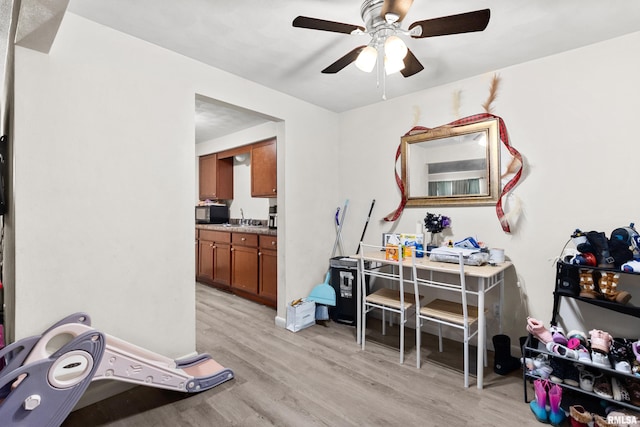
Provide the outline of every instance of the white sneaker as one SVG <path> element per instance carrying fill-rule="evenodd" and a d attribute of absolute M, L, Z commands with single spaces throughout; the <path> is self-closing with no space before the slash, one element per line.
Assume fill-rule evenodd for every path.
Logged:
<path fill-rule="evenodd" d="M 556 343 L 552 341 L 546 344 L 546 347 L 549 352 L 562 356 L 573 359 L 578 359 L 578 352 L 567 347 L 561 344 Z"/>
<path fill-rule="evenodd" d="M 593 351 L 592 350 L 591 355 L 592 363 L 596 365 L 602 366 L 607 368 L 611 368 L 611 365 L 607 355 L 604 354 L 599 352 Z"/>

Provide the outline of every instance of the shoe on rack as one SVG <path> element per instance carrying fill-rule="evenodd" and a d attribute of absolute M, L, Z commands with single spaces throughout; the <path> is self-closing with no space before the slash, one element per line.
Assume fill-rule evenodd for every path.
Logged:
<path fill-rule="evenodd" d="M 614 338 L 611 347 L 610 354 L 613 361 L 614 369 L 628 374 L 632 374 L 632 363 L 635 358 L 631 346 L 631 342 L 624 338 Z"/>
<path fill-rule="evenodd" d="M 584 346 L 580 346 L 574 350 L 578 352 L 578 362 L 581 363 L 591 364 L 592 363 L 592 359 L 590 353 Z"/>
<path fill-rule="evenodd" d="M 635 360 L 633 360 L 632 367 L 632 371 L 636 376 L 640 376 L 640 341 L 635 341 L 637 342 L 632 342 L 631 345 L 632 352 L 635 356 Z"/>
<path fill-rule="evenodd" d="M 583 390 L 590 392 L 592 392 L 595 383 L 596 375 L 581 365 L 577 367 L 579 374 L 579 387 Z M 602 375 L 601 373 L 598 375 Z"/>
<path fill-rule="evenodd" d="M 579 275 L 579 279 L 580 291 L 579 296 L 584 298 L 595 299 L 599 298 L 600 296 L 599 292 L 596 290 L 595 283 L 593 277 L 593 269 L 580 269 Z"/>
<path fill-rule="evenodd" d="M 597 351 L 592 351 L 591 354 L 591 364 L 601 366 L 609 369 L 612 367 L 609 359 L 607 355 L 599 352 Z"/>
<path fill-rule="evenodd" d="M 592 424 L 596 427 L 618 427 L 618 425 L 615 425 L 608 422 L 606 417 L 603 417 L 597 414 L 594 414 L 593 417 L 594 423 Z"/>
<path fill-rule="evenodd" d="M 557 384 L 563 383 L 566 377 L 566 373 L 567 361 L 557 358 L 550 358 L 549 364 L 552 370 L 549 376 L 549 380 Z"/>
<path fill-rule="evenodd" d="M 578 339 L 581 345 L 586 348 L 588 345 L 588 340 L 586 335 L 583 331 L 577 330 L 570 330 L 567 335 L 568 340 L 573 338 Z"/>
<path fill-rule="evenodd" d="M 555 326 L 551 326 L 549 330 L 552 336 L 552 338 L 554 342 L 562 345 L 567 346 L 568 342 L 568 340 L 566 336 L 562 327 L 558 325 L 553 325 Z"/>
<path fill-rule="evenodd" d="M 543 379 L 548 379 L 553 370 L 550 365 L 549 362 L 545 356 L 542 354 L 535 358 L 525 358 L 522 363 L 527 369 L 528 373 L 532 375 L 537 376 Z"/>
<path fill-rule="evenodd" d="M 604 354 L 608 354 L 610 350 L 612 342 L 612 338 L 610 334 L 606 332 L 599 330 L 594 329 L 590 331 L 589 330 L 591 346 L 592 351 L 598 351 Z"/>
<path fill-rule="evenodd" d="M 546 346 L 547 350 L 552 353 L 572 359 L 576 359 L 577 361 L 579 355 L 577 351 L 569 348 L 561 344 L 558 344 L 554 342 L 549 342 Z"/>
<path fill-rule="evenodd" d="M 627 390 L 629 394 L 629 400 L 632 405 L 636 406 L 640 406 L 640 381 L 632 378 L 624 378 L 624 385 Z"/>
<path fill-rule="evenodd" d="M 563 361 L 566 363 L 564 375 L 564 383 L 571 386 L 576 387 L 580 387 L 580 381 L 579 370 L 576 363 L 569 362 L 567 361 Z"/>
<path fill-rule="evenodd" d="M 569 407 L 570 413 L 570 422 L 572 427 L 587 427 L 592 422 L 593 418 L 592 414 L 586 410 L 583 406 L 579 405 L 575 405 Z"/>
<path fill-rule="evenodd" d="M 609 378 L 603 375 L 596 378 L 593 389 L 593 392 L 599 396 L 609 399 L 613 399 L 613 394 Z"/>
<path fill-rule="evenodd" d="M 630 403 L 630 395 L 623 383 L 622 380 L 612 376 L 611 381 L 611 386 L 613 397 L 616 401 L 618 401 L 626 403 Z"/>
<path fill-rule="evenodd" d="M 626 291 L 617 291 L 617 285 L 620 277 L 619 273 L 607 272 L 602 272 L 601 276 L 598 282 L 598 286 L 602 295 L 608 300 L 622 304 L 626 304 L 631 298 L 631 294 Z"/>
<path fill-rule="evenodd" d="M 536 319 L 529 317 L 527 319 L 527 331 L 536 337 L 540 341 L 545 345 L 549 342 L 553 342 L 553 338 L 550 332 L 546 328 L 543 323 Z"/>

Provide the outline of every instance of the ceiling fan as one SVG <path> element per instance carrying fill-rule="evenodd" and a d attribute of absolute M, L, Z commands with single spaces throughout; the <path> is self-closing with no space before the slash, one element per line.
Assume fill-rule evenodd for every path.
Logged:
<path fill-rule="evenodd" d="M 378 56 L 383 59 L 386 75 L 399 70 L 405 78 L 424 70 L 423 66 L 398 35 L 403 35 L 415 38 L 422 38 L 481 31 L 487 27 L 490 17 L 490 10 L 486 9 L 414 22 L 405 30 L 401 28 L 401 23 L 414 0 L 365 0 L 361 7 L 361 15 L 366 27 L 302 16 L 296 17 L 293 21 L 293 26 L 303 28 L 356 35 L 368 33 L 371 37 L 369 44 L 357 47 L 324 69 L 322 73 L 336 73 L 355 61 L 357 68 L 370 73 L 378 60 Z"/>

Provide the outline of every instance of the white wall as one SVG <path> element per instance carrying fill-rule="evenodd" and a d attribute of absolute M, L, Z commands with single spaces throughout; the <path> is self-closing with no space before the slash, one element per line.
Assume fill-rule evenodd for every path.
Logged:
<path fill-rule="evenodd" d="M 15 273 L 5 284 L 15 289 L 15 339 L 39 333 L 63 316 L 80 309 L 89 312 L 97 329 L 174 358 L 195 351 L 193 217 L 193 197 L 195 185 L 194 97 L 196 93 L 276 117 L 283 121 L 275 125 L 278 142 L 279 215 L 284 225 L 279 230 L 279 282 L 278 321 L 283 323 L 286 301 L 306 294 L 324 276 L 333 228 L 330 215 L 337 200 L 337 173 L 326 175 L 338 145 L 337 115 L 68 13 L 49 55 L 18 48 L 16 54 L 15 153 L 15 227 L 7 231 L 15 241 Z M 310 241 L 307 231 L 309 221 L 320 234 Z"/>
<path fill-rule="evenodd" d="M 640 33 L 497 71 L 502 79 L 494 113 L 504 118 L 513 145 L 525 158 L 525 175 L 513 193 L 521 203 L 523 211 L 511 234 L 502 232 L 494 207 L 407 208 L 397 224 L 383 222 L 382 218 L 396 208 L 401 198 L 394 179 L 394 158 L 401 136 L 415 125 L 434 127 L 453 121 L 453 93 L 462 90 L 461 116 L 466 116 L 482 112 L 481 104 L 487 99 L 492 73 L 347 112 L 341 115 L 340 183 L 343 197 L 351 199 L 349 223 L 345 227 L 345 242 L 354 250 L 372 198 L 377 200 L 365 241 L 378 244 L 382 232 L 413 232 L 417 221 L 430 212 L 446 214 L 453 219 L 452 232 L 456 240 L 473 235 L 491 246 L 505 248 L 506 254 L 515 264 L 515 269 L 507 274 L 507 306 L 505 312 L 506 331 L 514 338 L 525 334 L 525 317 L 529 314 L 548 323 L 551 315 L 555 273 L 553 259 L 560 254 L 565 243 L 575 228 L 610 232 L 617 227 L 640 222 L 639 214 L 640 202 L 632 190 L 638 176 L 634 161 L 637 150 L 637 114 L 640 109 L 640 57 L 628 53 L 640 50 Z M 588 314 L 571 327 L 633 329 L 634 321 L 608 323 L 601 313 Z M 640 293 L 631 302 L 640 303 Z M 414 123 L 416 109 L 421 117 Z"/>

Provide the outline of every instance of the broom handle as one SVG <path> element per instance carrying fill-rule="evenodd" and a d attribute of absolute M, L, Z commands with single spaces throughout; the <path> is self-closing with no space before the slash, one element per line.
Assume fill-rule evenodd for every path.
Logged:
<path fill-rule="evenodd" d="M 362 242 L 364 238 L 371 215 L 375 204 L 375 199 L 373 199 L 370 208 L 365 224 L 360 240 L 360 242 Z M 359 254 L 360 246 L 360 244 L 358 244 L 358 248 L 357 249 L 356 254 Z"/>

